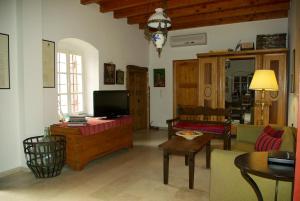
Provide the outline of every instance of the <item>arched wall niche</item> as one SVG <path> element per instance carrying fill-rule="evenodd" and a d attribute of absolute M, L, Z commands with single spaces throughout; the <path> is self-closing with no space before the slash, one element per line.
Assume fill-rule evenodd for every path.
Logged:
<path fill-rule="evenodd" d="M 82 56 L 83 72 L 84 96 L 84 112 L 89 115 L 93 115 L 93 91 L 95 90 L 99 90 L 99 52 L 97 48 L 96 48 L 91 44 L 87 42 L 80 39 L 74 38 L 65 38 L 60 40 L 57 44 L 57 52 L 64 51 L 72 52 L 76 54 L 80 54 Z"/>

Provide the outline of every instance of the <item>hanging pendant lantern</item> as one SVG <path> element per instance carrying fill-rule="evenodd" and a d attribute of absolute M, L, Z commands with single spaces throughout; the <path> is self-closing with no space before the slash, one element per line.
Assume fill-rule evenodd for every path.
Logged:
<path fill-rule="evenodd" d="M 171 21 L 169 17 L 164 13 L 164 9 L 162 8 L 156 8 L 155 11 L 155 13 L 150 16 L 147 23 L 148 27 L 156 29 L 160 28 L 159 27 L 163 29 L 166 29 L 171 27 Z"/>
<path fill-rule="evenodd" d="M 164 35 L 164 33 L 160 31 L 156 31 L 158 32 L 154 32 L 152 35 L 152 39 L 153 43 L 155 46 L 158 52 L 159 58 L 161 53 L 162 48 L 164 45 L 166 41 L 167 37 L 168 36 Z"/>
<path fill-rule="evenodd" d="M 162 49 L 167 40 L 168 28 L 172 27 L 171 26 L 171 19 L 164 13 L 164 9 L 160 8 L 156 8 L 155 11 L 155 13 L 150 16 L 148 20 L 146 30 L 145 28 L 145 33 L 152 41 L 157 50 L 159 57 L 160 57 Z"/>

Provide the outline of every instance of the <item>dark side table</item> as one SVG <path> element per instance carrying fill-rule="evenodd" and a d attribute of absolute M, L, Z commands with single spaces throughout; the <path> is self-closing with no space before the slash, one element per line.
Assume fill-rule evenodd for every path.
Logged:
<path fill-rule="evenodd" d="M 236 157 L 234 163 L 240 170 L 243 177 L 251 186 L 255 192 L 258 199 L 258 201 L 263 201 L 263 198 L 258 186 L 255 182 L 249 175 L 248 173 L 261 177 L 276 180 L 275 193 L 274 200 L 277 201 L 278 187 L 278 181 L 285 181 L 294 182 L 294 166 L 280 165 L 276 164 L 268 164 L 268 152 L 250 152 L 252 153 L 247 153 L 240 155 Z"/>

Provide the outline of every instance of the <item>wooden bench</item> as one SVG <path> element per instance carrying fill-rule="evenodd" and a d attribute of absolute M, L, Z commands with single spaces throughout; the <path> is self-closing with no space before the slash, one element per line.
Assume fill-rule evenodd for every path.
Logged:
<path fill-rule="evenodd" d="M 177 131 L 182 130 L 195 130 L 204 132 L 212 134 L 215 138 L 219 138 L 223 139 L 224 143 L 224 149 L 230 149 L 231 143 L 230 144 L 231 134 L 231 122 L 229 112 L 222 108 L 214 108 L 216 109 L 200 106 L 184 106 L 180 105 L 177 109 L 177 117 L 173 119 L 170 119 L 166 121 L 168 125 L 168 138 L 170 139 Z"/>

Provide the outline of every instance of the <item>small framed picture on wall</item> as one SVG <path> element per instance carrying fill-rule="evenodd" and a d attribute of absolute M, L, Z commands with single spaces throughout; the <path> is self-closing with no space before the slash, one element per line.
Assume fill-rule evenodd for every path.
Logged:
<path fill-rule="evenodd" d="M 7 34 L 0 33 L 0 89 L 10 89 L 10 79 L 9 56 L 9 35 Z"/>
<path fill-rule="evenodd" d="M 43 88 L 55 88 L 55 42 L 53 41 L 46 40 L 42 40 L 42 48 L 43 72 Z"/>
<path fill-rule="evenodd" d="M 159 69 L 154 69 L 153 72 L 154 78 L 153 76 L 154 83 L 154 87 L 165 87 L 165 69 L 163 68 Z"/>
<path fill-rule="evenodd" d="M 109 63 L 104 63 L 104 84 L 115 84 L 115 64 Z"/>
<path fill-rule="evenodd" d="M 124 84 L 124 71 L 120 70 L 117 70 L 116 73 L 116 84 Z"/>

